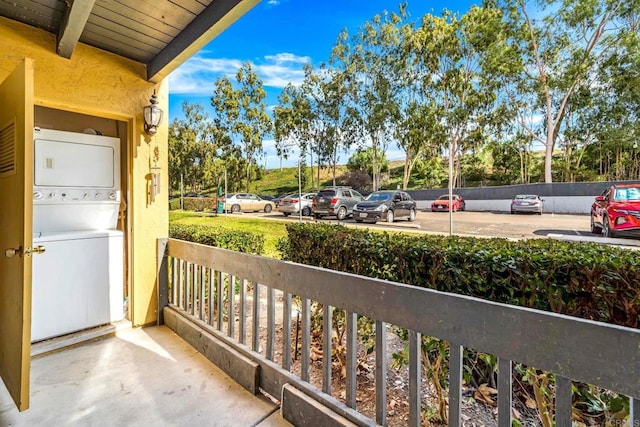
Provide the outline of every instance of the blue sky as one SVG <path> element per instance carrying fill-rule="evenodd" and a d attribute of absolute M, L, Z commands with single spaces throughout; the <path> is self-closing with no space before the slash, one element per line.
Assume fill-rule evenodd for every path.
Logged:
<path fill-rule="evenodd" d="M 235 73 L 244 61 L 249 61 L 263 82 L 267 95 L 267 104 L 270 109 L 277 104 L 277 97 L 289 82 L 299 84 L 303 78 L 302 66 L 306 63 L 311 63 L 315 66 L 328 61 L 331 49 L 340 31 L 346 27 L 351 35 L 375 15 L 386 11 L 397 11 L 399 2 L 383 0 L 263 0 L 170 75 L 169 120 L 183 118 L 182 102 L 198 103 L 209 109 L 215 80 L 222 75 L 227 75 L 234 81 Z M 408 11 L 413 21 L 428 13 L 439 15 L 444 8 L 464 13 L 470 5 L 470 0 L 436 1 L 414 0 L 408 2 Z M 275 153 L 273 140 L 268 140 L 263 143 L 267 155 L 258 162 L 270 169 L 278 167 L 280 162 Z M 394 147 L 389 147 L 387 159 L 402 158 L 402 153 Z M 342 154 L 339 163 L 346 163 L 349 154 Z M 295 164 L 297 157 L 285 162 L 285 166 Z"/>

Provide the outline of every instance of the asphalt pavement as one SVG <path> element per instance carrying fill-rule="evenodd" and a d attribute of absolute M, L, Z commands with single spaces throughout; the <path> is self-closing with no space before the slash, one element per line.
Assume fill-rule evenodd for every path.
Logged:
<path fill-rule="evenodd" d="M 592 234 L 590 230 L 590 219 L 588 215 L 565 214 L 513 214 L 502 212 L 481 212 L 459 211 L 452 214 L 452 234 L 464 236 L 489 237 L 499 237 L 512 239 L 533 238 L 551 238 L 561 240 L 597 242 L 612 245 L 634 247 L 640 247 L 640 241 L 636 239 L 622 238 L 605 238 L 600 235 Z M 450 233 L 450 217 L 448 212 L 441 212 L 419 211 L 415 221 L 399 220 L 391 224 L 380 222 L 373 224 L 358 224 L 350 218 L 340 222 L 346 225 L 359 227 L 366 226 L 384 229 L 392 229 L 445 235 Z M 276 220 L 291 221 L 299 221 L 299 216 L 284 217 L 282 213 L 274 211 L 270 213 L 241 213 L 233 215 L 244 215 Z M 334 217 L 326 217 L 318 221 L 312 217 L 302 217 L 303 221 L 311 221 L 333 223 L 339 223 Z"/>

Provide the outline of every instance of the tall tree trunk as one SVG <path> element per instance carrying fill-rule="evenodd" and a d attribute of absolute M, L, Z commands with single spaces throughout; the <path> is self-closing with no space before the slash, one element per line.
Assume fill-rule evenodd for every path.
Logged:
<path fill-rule="evenodd" d="M 251 163 L 251 159 L 248 159 L 248 163 L 246 171 L 246 192 L 249 193 L 250 191 L 250 173 Z"/>
<path fill-rule="evenodd" d="M 403 171 L 403 180 L 402 187 L 405 192 L 407 189 L 412 166 L 411 163 L 412 157 L 411 159 L 412 153 L 411 147 L 408 147 L 406 153 L 405 157 L 405 161 Z"/>
<path fill-rule="evenodd" d="M 314 189 L 312 188 L 318 189 L 315 185 L 315 180 L 314 173 L 313 168 L 314 170 L 313 157 L 313 150 L 310 150 L 309 153 L 310 158 L 310 162 L 309 162 L 311 170 L 310 169 L 311 183 L 311 188 Z"/>
<path fill-rule="evenodd" d="M 333 186 L 336 186 L 336 172 L 337 154 L 337 150 L 338 149 L 334 148 L 332 158 L 333 179 Z"/>

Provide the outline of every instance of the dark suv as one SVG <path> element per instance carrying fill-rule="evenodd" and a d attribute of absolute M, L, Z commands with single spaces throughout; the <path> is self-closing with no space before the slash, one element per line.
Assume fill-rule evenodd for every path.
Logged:
<path fill-rule="evenodd" d="M 329 187 L 318 192 L 312 203 L 312 212 L 315 218 L 319 219 L 325 216 L 336 216 L 338 220 L 342 220 L 352 214 L 353 207 L 359 202 L 363 200 L 363 196 L 355 190 L 345 187 Z"/>

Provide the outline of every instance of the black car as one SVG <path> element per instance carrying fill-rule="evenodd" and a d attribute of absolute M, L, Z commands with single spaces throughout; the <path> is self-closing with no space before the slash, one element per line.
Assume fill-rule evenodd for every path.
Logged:
<path fill-rule="evenodd" d="M 416 203 L 407 192 L 393 190 L 386 191 L 376 191 L 368 195 L 363 201 L 356 204 L 353 209 L 353 217 L 356 222 L 361 222 L 365 221 L 374 223 L 381 220 L 391 223 L 395 220 L 401 218 L 406 218 L 410 221 L 414 221 L 416 217 L 416 212 L 417 208 Z"/>

